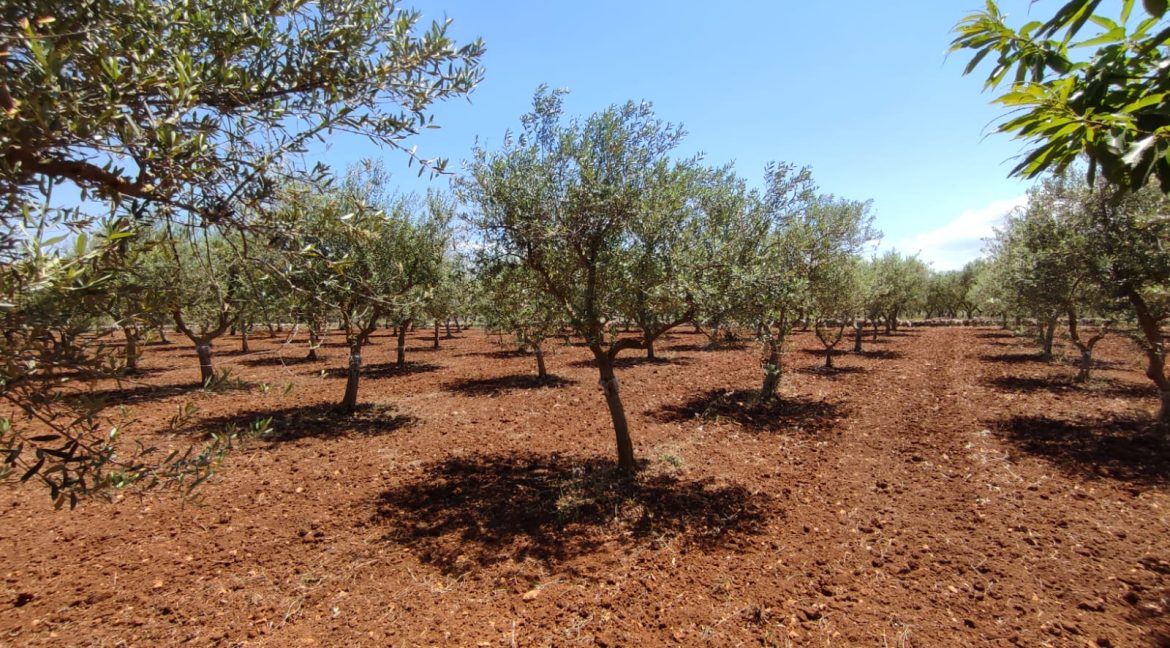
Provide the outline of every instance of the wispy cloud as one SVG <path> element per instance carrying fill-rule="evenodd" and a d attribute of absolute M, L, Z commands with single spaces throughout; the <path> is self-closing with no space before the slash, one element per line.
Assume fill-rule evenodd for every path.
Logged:
<path fill-rule="evenodd" d="M 891 247 L 908 254 L 918 254 L 920 259 L 930 264 L 936 270 L 949 270 L 961 268 L 965 264 L 981 255 L 984 245 L 984 239 L 991 237 L 996 226 L 1002 224 L 1005 216 L 1015 208 L 1027 204 L 1026 194 L 1008 199 L 998 200 L 979 208 L 968 210 L 939 227 L 893 243 Z"/>

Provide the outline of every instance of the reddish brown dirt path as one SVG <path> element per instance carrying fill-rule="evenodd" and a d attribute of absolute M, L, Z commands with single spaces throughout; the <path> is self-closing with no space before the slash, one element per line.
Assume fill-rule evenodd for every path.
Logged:
<path fill-rule="evenodd" d="M 531 383 L 532 359 L 503 353 L 479 332 L 467 332 L 432 352 L 422 335 L 412 336 L 407 371 L 387 367 L 394 345 L 384 334 L 365 356 L 373 369 L 360 398 L 376 405 L 347 423 L 323 407 L 340 396 L 343 380 L 320 372 L 342 365 L 344 350 L 333 345 L 322 363 L 292 363 L 304 350 L 255 340 L 257 353 L 220 358 L 252 384 L 251 389 L 210 395 L 185 389 L 196 367 L 191 348 L 150 347 L 145 381 L 111 393 L 137 421 L 130 430 L 163 446 L 197 441 L 209 430 L 274 412 L 277 435 L 236 452 L 201 490 L 200 506 L 152 497 L 52 513 L 40 492 L 0 492 L 0 645 L 372 645 L 475 645 L 1170 646 L 1170 448 L 1141 432 L 1154 400 L 1129 342 L 1103 342 L 1103 366 L 1089 387 L 1071 386 L 1072 366 L 1038 362 L 1027 342 L 989 329 L 918 329 L 866 343 L 865 355 L 840 355 L 838 372 L 823 373 L 812 336 L 799 335 L 783 382 L 784 408 L 769 415 L 747 415 L 732 404 L 758 383 L 758 367 L 752 349 L 704 351 L 701 336 L 680 333 L 660 346 L 663 362 L 633 362 L 619 372 L 644 475 L 633 491 L 621 491 L 606 473 L 614 442 L 593 371 L 580 347 L 561 347 L 548 361 L 562 382 L 546 387 Z M 191 419 L 167 423 L 188 400 L 200 409 Z"/>

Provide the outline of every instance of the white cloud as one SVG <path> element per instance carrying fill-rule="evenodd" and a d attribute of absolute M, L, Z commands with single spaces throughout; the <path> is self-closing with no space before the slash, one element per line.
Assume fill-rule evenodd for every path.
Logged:
<path fill-rule="evenodd" d="M 1013 198 L 998 200 L 979 208 L 968 210 L 939 227 L 893 243 L 892 247 L 906 254 L 918 254 L 920 259 L 930 264 L 932 268 L 939 271 L 957 269 L 982 254 L 984 239 L 992 237 L 994 228 L 1002 224 L 1005 216 L 1015 208 L 1027 204 L 1027 195 L 1021 195 Z"/>

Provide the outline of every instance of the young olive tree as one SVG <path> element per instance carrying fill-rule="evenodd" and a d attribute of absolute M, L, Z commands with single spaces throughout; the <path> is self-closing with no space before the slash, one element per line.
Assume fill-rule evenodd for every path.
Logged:
<path fill-rule="evenodd" d="M 748 189 L 745 181 L 734 173 L 730 166 L 710 170 L 699 179 L 694 199 L 702 215 L 702 227 L 694 253 L 707 260 L 708 264 L 700 267 L 694 282 L 694 299 L 697 310 L 696 321 L 705 325 L 710 348 L 721 345 L 723 329 L 741 319 L 743 304 L 752 291 L 750 287 L 754 266 L 771 225 L 758 194 Z"/>
<path fill-rule="evenodd" d="M 915 256 L 904 256 L 893 249 L 874 259 L 867 310 L 872 309 L 873 316 L 871 320 L 876 338 L 879 319 L 884 320 L 887 335 L 898 329 L 900 316 L 910 314 L 921 307 L 926 295 L 926 291 L 929 278 L 929 267 Z"/>
<path fill-rule="evenodd" d="M 763 379 L 757 399 L 757 405 L 767 405 L 775 400 L 782 375 L 782 361 L 788 338 L 798 317 L 809 309 L 809 276 L 806 263 L 813 241 L 809 235 L 810 230 L 800 225 L 816 199 L 815 187 L 809 168 L 800 168 L 788 163 L 770 163 L 766 169 L 765 183 L 766 189 L 760 205 L 760 213 L 766 226 L 757 241 L 758 248 L 750 255 L 751 263 L 742 270 L 742 280 L 738 282 L 735 300 L 738 305 L 738 319 L 753 328 L 761 344 L 761 364 Z"/>
<path fill-rule="evenodd" d="M 442 252 L 443 242 L 433 235 L 431 225 L 417 213 L 417 199 L 392 195 L 386 187 L 387 174 L 378 167 L 352 170 L 340 186 L 324 191 L 302 187 L 288 188 L 276 212 L 285 220 L 289 238 L 285 241 L 290 267 L 288 274 L 293 289 L 320 303 L 318 312 L 336 312 L 349 350 L 345 391 L 339 407 L 348 414 L 356 410 L 362 363 L 362 351 L 381 318 L 388 312 L 418 307 L 416 288 L 429 277 L 422 268 L 428 268 Z"/>
<path fill-rule="evenodd" d="M 486 258 L 479 263 L 481 302 L 478 312 L 489 329 L 514 334 L 518 349 L 531 351 L 536 358 L 538 379 L 545 380 L 549 377 L 544 356 L 544 342 L 560 332 L 563 321 L 563 312 L 559 304 L 543 287 L 539 279 L 529 267 L 515 262 L 500 261 Z"/>
<path fill-rule="evenodd" d="M 809 292 L 808 310 L 814 319 L 816 335 L 826 349 L 826 367 L 832 367 L 832 350 L 843 337 L 845 328 L 860 308 L 860 279 L 857 265 L 858 257 L 865 247 L 879 238 L 880 234 L 873 227 L 873 219 L 868 202 L 851 201 L 830 196 L 820 196 L 784 224 L 793 234 L 792 239 L 800 244 L 798 256 L 801 270 L 806 279 Z"/>
<path fill-rule="evenodd" d="M 615 432 L 619 471 L 631 476 L 635 468 L 634 449 L 613 363 L 623 350 L 646 349 L 663 333 L 693 317 L 686 288 L 658 272 L 645 276 L 630 271 L 631 263 L 648 252 L 648 261 L 683 275 L 688 269 L 670 265 L 673 261 L 657 256 L 671 254 L 671 247 L 640 247 L 642 232 L 684 229 L 691 211 L 664 206 L 660 196 L 673 190 L 663 186 L 683 173 L 669 155 L 683 137 L 682 129 L 655 118 L 649 103 L 617 105 L 584 119 L 562 120 L 562 92 L 539 89 L 531 112 L 523 117 L 520 137 L 508 137 L 499 151 L 475 150 L 462 191 L 476 209 L 475 220 L 481 229 L 489 253 L 525 266 L 538 278 L 542 290 L 558 303 L 571 327 L 585 342 L 594 357 Z M 638 339 L 616 336 L 606 324 L 621 318 L 630 294 L 645 293 L 646 329 Z"/>

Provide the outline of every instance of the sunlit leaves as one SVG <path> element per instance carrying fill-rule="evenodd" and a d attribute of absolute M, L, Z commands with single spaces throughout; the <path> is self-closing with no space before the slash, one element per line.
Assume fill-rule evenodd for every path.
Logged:
<path fill-rule="evenodd" d="M 1010 27 L 996 4 L 989 1 L 985 10 L 967 16 L 956 25 L 951 51 L 970 50 L 973 56 L 963 72 L 968 75 L 990 57 L 996 62 L 986 77 L 986 88 L 996 89 L 1012 74 L 1011 87 L 995 100 L 1012 111 L 996 128 L 1025 141 L 1027 149 L 1011 174 L 1034 178 L 1046 171 L 1063 169 L 1083 154 L 1092 160 L 1091 176 L 1098 168 L 1109 180 L 1136 190 L 1154 176 L 1166 191 L 1170 188 L 1170 107 L 1165 100 L 1170 87 L 1166 61 L 1170 30 L 1162 19 L 1166 8 L 1164 1 L 1144 2 L 1148 16 L 1131 27 L 1133 0 L 1123 1 L 1119 21 L 1095 14 L 1100 0 L 1073 0 L 1065 4 L 1045 24 L 1028 23 L 1017 30 Z M 1091 23 L 1098 31 L 1089 37 L 1079 37 Z"/>

